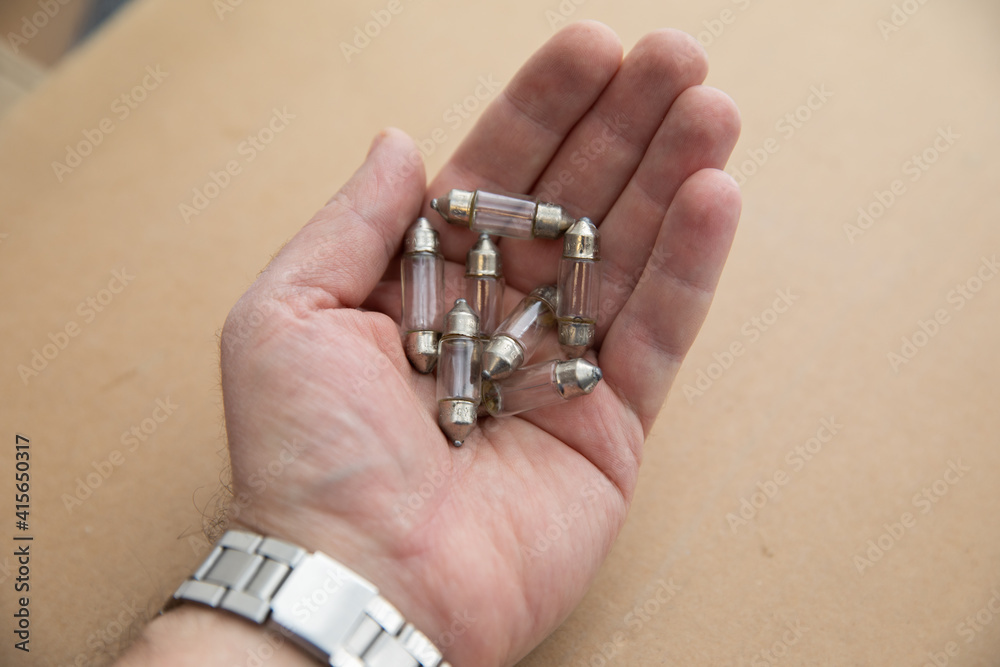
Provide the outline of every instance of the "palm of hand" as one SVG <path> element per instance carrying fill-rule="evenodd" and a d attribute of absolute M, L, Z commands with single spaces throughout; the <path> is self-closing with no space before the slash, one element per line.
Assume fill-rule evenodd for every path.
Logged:
<path fill-rule="evenodd" d="M 612 115 L 624 106 L 638 118 L 599 174 L 580 175 L 563 202 L 602 219 L 608 282 L 596 349 L 606 378 L 590 397 L 510 418 L 484 420 L 462 449 L 450 448 L 437 425 L 434 378 L 413 372 L 402 350 L 397 326 L 399 287 L 392 260 L 406 227 L 427 204 L 421 170 L 399 170 L 413 144 L 399 132 L 386 133 L 356 176 L 282 251 L 232 311 L 223 335 L 223 384 L 235 490 L 251 499 L 237 521 L 331 554 L 370 579 L 457 664 L 506 664 L 521 657 L 568 614 L 585 592 L 624 521 L 638 471 L 641 447 L 678 365 L 703 319 L 738 217 L 738 193 L 719 171 L 735 140 L 738 122 L 727 97 L 696 85 L 704 75 L 704 62 L 677 33 L 660 33 L 643 40 L 616 73 L 619 46 L 606 28 L 583 23 L 560 33 L 530 61 L 472 133 L 429 190 L 436 195 L 454 185 L 523 191 L 563 169 L 577 144 L 590 142 L 585 123 L 603 104 Z M 558 244 L 505 242 L 501 246 L 510 283 L 508 303 L 554 277 Z M 436 224 L 452 276 L 459 274 L 472 233 Z M 538 140 L 511 145 L 507 156 L 476 159 L 476 153 L 520 123 L 540 133 Z M 673 76 L 661 98 L 638 103 L 635 96 L 656 76 Z M 550 116 L 548 129 L 525 117 L 528 110 Z M 661 154 L 680 147 L 676 165 L 667 166 Z M 566 80 L 556 90 L 546 78 Z"/>

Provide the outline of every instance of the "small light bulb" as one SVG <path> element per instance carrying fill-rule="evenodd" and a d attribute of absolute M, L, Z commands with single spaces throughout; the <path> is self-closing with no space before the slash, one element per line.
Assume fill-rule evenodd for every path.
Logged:
<path fill-rule="evenodd" d="M 402 329 L 404 333 L 404 349 L 412 365 L 421 373 L 429 373 L 437 362 L 439 340 L 445 307 L 444 300 L 444 260 L 440 250 L 438 234 L 426 218 L 419 218 L 407 231 L 404 241 L 404 252 L 401 262 Z"/>
<path fill-rule="evenodd" d="M 536 288 L 520 302 L 499 326 L 484 350 L 483 375 L 484 379 L 499 381 L 508 377 L 529 359 L 547 332 L 555 327 L 555 312 L 557 300 L 557 287 L 549 285 Z"/>
<path fill-rule="evenodd" d="M 529 197 L 494 194 L 480 190 L 468 191 L 453 189 L 445 197 L 433 199 L 430 206 L 440 213 L 449 223 L 464 226 L 481 233 L 524 239 L 539 238 L 556 239 L 577 221 L 568 216 L 564 208 L 556 204 L 541 202 Z"/>
<path fill-rule="evenodd" d="M 559 295 L 557 310 L 559 341 L 568 356 L 577 357 L 593 344 L 599 310 L 600 270 L 599 233 L 595 225 L 587 218 L 581 218 L 566 232 L 562 259 L 560 260 L 558 285 Z"/>
<path fill-rule="evenodd" d="M 522 368 L 502 382 L 487 381 L 482 384 L 483 402 L 489 414 L 495 417 L 513 415 L 526 411 L 551 405 L 591 393 L 603 377 L 600 368 L 586 360 L 578 358 L 566 361 L 554 360 Z"/>
<path fill-rule="evenodd" d="M 460 446 L 476 425 L 481 396 L 481 366 L 482 344 L 478 334 L 478 318 L 464 299 L 458 299 L 446 318 L 445 330 L 440 340 L 437 377 L 437 397 L 439 405 L 439 424 L 454 446 Z"/>
<path fill-rule="evenodd" d="M 466 293 L 465 297 L 469 305 L 479 318 L 479 331 L 480 337 L 487 339 L 491 336 L 502 318 L 504 284 L 501 257 L 498 249 L 487 234 L 482 234 L 467 254 L 465 283 Z"/>

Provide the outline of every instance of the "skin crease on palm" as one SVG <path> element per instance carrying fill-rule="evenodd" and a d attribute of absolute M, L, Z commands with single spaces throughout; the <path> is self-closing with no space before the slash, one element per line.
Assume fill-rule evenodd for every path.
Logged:
<path fill-rule="evenodd" d="M 725 94 L 701 84 L 707 73 L 706 55 L 693 37 L 664 29 L 643 36 L 624 59 L 618 37 L 602 23 L 582 22 L 563 29 L 531 57 L 487 110 L 429 187 L 420 163 L 409 169 L 416 147 L 402 131 L 387 129 L 377 136 L 363 165 L 337 195 L 279 252 L 231 312 L 222 333 L 222 381 L 235 494 L 246 493 L 251 503 L 236 516 L 236 524 L 325 552 L 367 577 L 430 640 L 449 644 L 443 652 L 455 666 L 512 665 L 563 622 L 584 595 L 622 527 L 634 493 L 643 445 L 682 361 L 705 318 L 740 216 L 740 191 L 722 169 L 739 135 L 739 111 Z M 399 339 L 399 253 L 404 232 L 418 215 L 427 216 L 439 232 L 447 266 L 448 304 L 457 297 L 466 254 L 476 234 L 444 223 L 429 207 L 430 199 L 455 188 L 538 194 L 567 171 L 572 177 L 557 199 L 573 216 L 589 215 L 600 226 L 604 272 L 597 342 L 590 354 L 605 376 L 591 396 L 509 418 L 483 420 L 462 448 L 451 448 L 438 426 L 434 376 L 421 376 L 409 366 Z M 248 641 L 250 623 L 189 604 L 158 619 L 128 657 L 144 665 L 169 658 L 173 647 L 207 645 L 198 662 L 224 656 L 222 643 Z M 560 241 L 500 241 L 508 284 L 507 310 L 535 286 L 555 281 Z M 295 461 L 262 490 L 250 486 L 252 474 L 279 458 L 284 441 L 302 445 Z M 311 661 L 295 649 L 274 658 L 301 665 Z M 582 166 L 574 154 L 599 145 L 603 150 Z M 468 629 L 446 636 L 457 617 Z"/>

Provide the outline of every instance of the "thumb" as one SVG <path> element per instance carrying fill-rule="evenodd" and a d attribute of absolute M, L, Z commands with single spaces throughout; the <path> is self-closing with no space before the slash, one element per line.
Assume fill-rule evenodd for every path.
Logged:
<path fill-rule="evenodd" d="M 319 288 L 333 300 L 324 299 L 321 308 L 358 307 L 372 290 L 385 271 L 388 263 L 396 253 L 405 230 L 418 215 L 424 197 L 426 183 L 422 158 L 411 138 L 401 130 L 388 128 L 376 135 L 364 162 L 345 185 L 286 245 L 271 262 L 266 273 L 268 281 L 278 294 L 294 293 L 302 288 Z"/>

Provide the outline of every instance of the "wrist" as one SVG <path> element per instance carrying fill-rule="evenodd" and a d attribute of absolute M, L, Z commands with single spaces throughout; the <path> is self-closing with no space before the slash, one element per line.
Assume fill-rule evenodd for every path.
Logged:
<path fill-rule="evenodd" d="M 269 667 L 315 667 L 316 661 L 275 629 L 258 625 L 234 615 L 192 603 L 185 603 L 153 620 L 118 663 L 118 667 L 163 667 L 186 664 L 249 666 L 266 662 Z"/>
<path fill-rule="evenodd" d="M 422 562 L 421 559 L 405 559 L 393 550 L 398 544 L 387 547 L 371 540 L 369 536 L 348 523 L 337 524 L 326 518 L 310 522 L 308 509 L 302 508 L 293 517 L 281 517 L 274 519 L 260 511 L 248 513 L 229 525 L 227 529 L 246 531 L 286 541 L 301 547 L 310 553 L 320 551 L 367 580 L 377 588 L 380 595 L 398 610 L 406 620 L 422 633 L 442 652 L 455 641 L 450 630 L 455 622 L 454 613 L 442 600 L 443 590 L 429 585 L 433 575 L 415 570 L 410 564 Z"/>
<path fill-rule="evenodd" d="M 446 667 L 441 654 L 432 641 L 380 594 L 378 587 L 356 571 L 319 550 L 306 549 L 271 535 L 265 537 L 254 526 L 231 526 L 195 574 L 178 588 L 174 597 L 219 609 L 219 613 L 229 612 L 277 630 L 248 634 L 243 626 L 229 625 L 228 649 L 245 647 L 256 638 L 260 648 L 269 654 L 282 645 L 286 636 L 310 654 L 338 666 L 369 664 L 403 666 Z M 166 635 L 187 633 L 200 637 L 212 637 L 211 628 L 190 625 L 192 618 L 186 615 L 187 626 L 167 626 L 163 631 Z M 151 646 L 158 646 L 156 631 L 151 631 Z M 217 657 L 232 659 L 231 650 Z M 254 655 L 248 647 L 248 658 Z"/>

